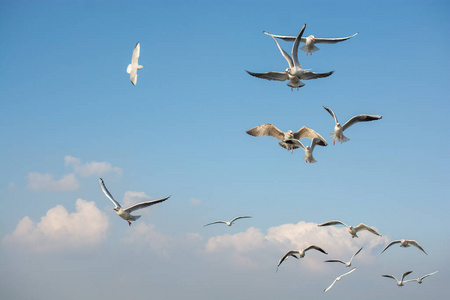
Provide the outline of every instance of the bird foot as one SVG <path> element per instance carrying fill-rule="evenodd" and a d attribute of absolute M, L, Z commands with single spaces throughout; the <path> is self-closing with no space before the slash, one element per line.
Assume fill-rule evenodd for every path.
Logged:
<path fill-rule="evenodd" d="M 335 140 L 333 140 L 333 145 L 335 145 Z"/>
<path fill-rule="evenodd" d="M 128 223 L 130 227 L 132 224 L 129 220 Z"/>

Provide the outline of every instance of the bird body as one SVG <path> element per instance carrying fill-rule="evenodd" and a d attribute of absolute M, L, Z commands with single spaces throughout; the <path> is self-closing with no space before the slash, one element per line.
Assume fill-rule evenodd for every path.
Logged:
<path fill-rule="evenodd" d="M 283 50 L 276 39 L 271 34 L 267 33 L 265 34 L 271 35 L 278 47 L 280 51 L 283 56 L 287 61 L 289 66 L 284 72 L 277 72 L 255 73 L 247 71 L 247 73 L 252 76 L 268 80 L 284 81 L 289 80 L 287 84 L 291 89 L 295 88 L 299 89 L 301 87 L 305 85 L 301 80 L 307 80 L 321 78 L 330 76 L 334 71 L 332 71 L 325 73 L 316 73 L 303 69 L 298 59 L 298 50 L 301 39 L 306 26 L 306 23 L 299 32 L 297 36 L 294 41 L 292 49 L 292 58 L 288 53 Z"/>
<path fill-rule="evenodd" d="M 355 227 L 349 226 L 346 224 L 340 221 L 338 221 L 332 220 L 334 221 L 330 221 L 317 225 L 320 227 L 334 225 L 343 225 L 347 227 L 348 228 L 348 232 L 351 234 L 352 238 L 358 238 L 357 233 L 362 230 L 366 230 L 376 235 L 381 236 L 377 231 L 367 225 L 362 223 Z"/>
<path fill-rule="evenodd" d="M 420 246 L 418 242 L 414 240 L 410 240 L 403 239 L 399 240 L 395 240 L 391 242 L 384 248 L 380 254 L 384 252 L 386 250 L 391 246 L 395 244 L 400 243 L 400 247 L 402 247 L 406 248 L 412 246 L 416 247 L 426 254 L 427 254 L 424 249 Z"/>
<path fill-rule="evenodd" d="M 207 226 L 214 224 L 223 223 L 227 225 L 227 226 L 231 226 L 236 220 L 244 218 L 251 218 L 251 216 L 239 216 L 235 218 L 230 221 L 217 221 L 204 225 L 204 227 Z"/>
<path fill-rule="evenodd" d="M 128 221 L 129 226 L 131 226 L 131 222 L 129 221 L 134 221 L 140 218 L 142 216 L 138 215 L 132 215 L 131 212 L 162 202 L 170 198 L 170 196 L 168 197 L 157 200 L 143 202 L 136 204 L 124 209 L 121 206 L 113 197 L 107 189 L 102 178 L 100 178 L 99 181 L 102 190 L 107 197 L 108 198 L 112 201 L 115 206 L 114 209 L 119 216 L 125 220 Z"/>
<path fill-rule="evenodd" d="M 133 85 L 136 85 L 137 81 L 137 70 L 141 69 L 144 67 L 141 65 L 139 65 L 138 61 L 140 54 L 140 43 L 138 42 L 135 47 L 133 51 L 132 57 L 131 64 L 128 65 L 127 69 L 127 73 L 130 74 L 130 80 Z"/>
<path fill-rule="evenodd" d="M 318 161 L 313 157 L 313 151 L 316 145 L 324 146 L 328 145 L 326 141 L 320 136 L 321 137 L 315 137 L 311 139 L 311 144 L 308 146 L 304 146 L 301 142 L 300 140 L 296 139 L 283 140 L 283 143 L 289 144 L 294 146 L 298 148 L 299 147 L 303 149 L 305 153 L 304 159 L 306 163 L 314 163 Z"/>
<path fill-rule="evenodd" d="M 359 33 L 355 33 L 354 35 L 346 37 L 340 38 L 317 38 L 313 35 L 311 35 L 305 38 L 306 37 L 301 37 L 300 42 L 306 43 L 305 44 L 305 45 L 299 48 L 303 51 L 306 52 L 307 55 L 317 51 L 320 50 L 319 48 L 314 45 L 319 43 L 326 44 L 333 44 L 341 42 L 349 39 L 357 35 Z M 287 41 L 292 42 L 294 42 L 296 38 L 295 36 L 287 36 L 275 35 L 268 33 L 264 31 L 264 33 L 273 37 Z"/>
<path fill-rule="evenodd" d="M 397 280 L 393 275 L 386 274 L 388 275 L 382 275 L 382 277 L 385 277 L 394 279 L 396 281 L 398 286 L 400 286 L 400 287 L 404 285 L 404 281 L 403 281 L 405 277 L 411 273 L 412 273 L 412 271 L 408 271 L 404 273 L 403 274 L 401 278 L 401 280 Z"/>
<path fill-rule="evenodd" d="M 372 115 L 364 114 L 355 116 L 350 119 L 343 125 L 340 124 L 334 112 L 329 108 L 324 106 L 324 109 L 328 111 L 330 115 L 334 118 L 335 122 L 334 133 L 330 133 L 330 135 L 333 139 L 333 146 L 338 139 L 341 143 L 346 142 L 350 139 L 345 136 L 344 136 L 343 132 L 351 126 L 359 122 L 365 122 L 369 121 L 378 120 L 382 118 L 382 116 L 376 115 Z"/>

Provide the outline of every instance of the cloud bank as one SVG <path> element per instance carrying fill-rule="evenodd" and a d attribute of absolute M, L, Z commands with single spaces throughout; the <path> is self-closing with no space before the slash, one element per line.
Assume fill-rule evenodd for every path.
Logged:
<path fill-rule="evenodd" d="M 34 172 L 30 172 L 28 175 L 28 181 L 27 188 L 34 191 L 70 191 L 78 189 L 80 185 L 77 179 L 74 174 L 67 174 L 63 176 L 60 180 L 55 180 L 51 174 L 42 174 Z"/>
<path fill-rule="evenodd" d="M 93 161 L 89 163 L 81 164 L 81 159 L 69 155 L 64 157 L 65 165 L 73 167 L 75 173 L 83 177 L 97 176 L 101 176 L 107 173 L 115 173 L 118 175 L 122 175 L 122 169 L 117 167 L 113 167 L 110 163 L 106 162 L 99 162 Z"/>

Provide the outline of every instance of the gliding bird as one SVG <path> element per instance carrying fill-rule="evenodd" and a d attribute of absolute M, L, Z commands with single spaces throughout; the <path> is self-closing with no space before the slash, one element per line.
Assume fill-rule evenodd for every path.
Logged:
<path fill-rule="evenodd" d="M 320 227 L 324 226 L 337 225 L 343 225 L 347 227 L 348 228 L 348 232 L 352 235 L 352 238 L 358 238 L 357 233 L 358 232 L 362 230 L 366 230 L 376 235 L 381 236 L 378 232 L 367 225 L 363 224 L 362 223 L 355 227 L 349 226 L 344 223 L 340 221 L 332 220 L 334 221 L 330 221 L 317 225 Z"/>
<path fill-rule="evenodd" d="M 413 281 L 417 281 L 417 283 L 422 284 L 422 280 L 427 277 L 433 275 L 437 273 L 439 271 L 435 271 L 435 272 L 428 274 L 416 279 L 412 279 L 404 281 L 405 283 L 408 282 Z"/>
<path fill-rule="evenodd" d="M 349 39 L 357 35 L 359 33 L 355 33 L 354 35 L 342 38 L 317 38 L 316 39 L 314 35 L 311 35 L 306 38 L 302 37 L 300 41 L 306 44 L 300 48 L 301 50 L 306 52 L 307 55 L 317 51 L 321 49 L 315 46 L 315 44 L 333 44 L 341 42 Z M 274 35 L 264 31 L 262 32 L 266 34 L 285 41 L 291 42 L 295 41 L 296 36 L 288 36 Z"/>
<path fill-rule="evenodd" d="M 395 244 L 400 243 L 400 247 L 404 247 L 405 248 L 410 246 L 414 246 L 416 247 L 426 254 L 427 254 L 423 248 L 414 240 L 408 240 L 403 239 L 399 240 L 396 240 L 391 242 L 384 248 L 380 254 L 382 253 L 391 246 Z"/>
<path fill-rule="evenodd" d="M 204 225 L 204 227 L 210 225 L 219 223 L 223 223 L 227 225 L 227 226 L 231 226 L 233 223 L 235 221 L 239 219 L 246 218 L 251 218 L 251 216 L 239 216 L 235 218 L 228 222 L 226 221 L 217 221 Z"/>
<path fill-rule="evenodd" d="M 278 268 L 281 264 L 284 261 L 290 256 L 297 258 L 297 259 L 302 258 L 305 256 L 305 252 L 311 249 L 312 249 L 316 250 L 325 254 L 329 254 L 326 251 L 319 247 L 315 245 L 311 245 L 306 248 L 298 250 L 291 250 L 286 253 L 279 261 L 277 267 L 277 271 L 278 269 Z M 299 256 L 298 258 L 295 254 L 298 254 Z"/>
<path fill-rule="evenodd" d="M 336 138 L 340 140 L 341 144 L 348 141 L 350 139 L 343 135 L 343 131 L 347 129 L 356 123 L 361 122 L 365 122 L 369 121 L 378 120 L 382 118 L 382 116 L 376 115 L 366 115 L 368 114 L 358 115 L 353 117 L 344 124 L 342 127 L 333 111 L 329 108 L 324 106 L 324 107 L 334 119 L 335 120 L 335 124 L 334 133 L 330 133 L 330 135 L 333 139 L 333 145 L 335 145 Z"/>
<path fill-rule="evenodd" d="M 130 74 L 130 80 L 133 85 L 136 85 L 137 81 L 137 70 L 141 69 L 144 67 L 143 66 L 138 64 L 138 60 L 140 55 L 140 43 L 138 42 L 135 47 L 133 51 L 132 57 L 131 64 L 128 65 L 127 69 L 127 73 Z"/>
<path fill-rule="evenodd" d="M 287 84 L 293 91 L 293 88 L 297 88 L 297 90 L 305 84 L 299 80 L 307 80 L 321 78 L 330 76 L 334 71 L 331 71 L 327 73 L 317 73 L 311 72 L 301 68 L 301 65 L 298 60 L 298 50 L 300 41 L 305 28 L 307 24 L 305 24 L 300 31 L 295 40 L 292 49 L 292 59 L 288 53 L 283 50 L 276 39 L 272 36 L 283 56 L 287 60 L 289 67 L 283 72 L 277 72 L 255 73 L 247 71 L 247 73 L 255 77 L 256 77 L 268 80 L 284 81 L 289 80 Z"/>
<path fill-rule="evenodd" d="M 345 276 L 349 274 L 355 270 L 356 270 L 356 267 L 355 267 L 348 272 L 337 277 L 330 286 L 325 289 L 324 292 L 327 292 L 336 282 L 341 280 L 343 276 Z"/>
<path fill-rule="evenodd" d="M 349 262 L 347 262 L 337 259 L 327 260 L 324 262 L 338 262 L 343 264 L 347 267 L 350 267 L 353 259 L 363 248 L 362 246 L 351 258 Z"/>
<path fill-rule="evenodd" d="M 308 138 L 312 139 L 317 137 L 322 140 L 318 143 L 324 147 L 327 143 L 323 137 L 314 130 L 304 126 L 296 132 L 289 130 L 286 132 L 279 130 L 275 125 L 269 124 L 264 124 L 252 128 L 246 131 L 247 134 L 257 137 L 266 136 L 271 136 L 281 141 L 279 144 L 282 147 L 293 152 L 293 150 L 300 147 L 294 144 L 287 144 L 284 140 Z"/>
<path fill-rule="evenodd" d="M 129 221 L 134 221 L 140 218 L 142 216 L 138 215 L 131 215 L 130 213 L 136 210 L 144 208 L 164 201 L 171 197 L 170 196 L 162 199 L 152 201 L 142 202 L 129 207 L 125 209 L 122 208 L 120 204 L 116 201 L 107 189 L 101 177 L 99 180 L 101 188 L 105 195 L 112 201 L 115 206 L 114 209 L 119 216 L 125 220 L 128 221 L 129 226 L 131 226 L 131 222 Z"/>
<path fill-rule="evenodd" d="M 385 277 L 394 279 L 397 283 L 398 286 L 403 286 L 403 283 L 407 281 L 403 281 L 405 277 L 411 273 L 412 273 L 412 271 L 408 271 L 404 273 L 403 274 L 400 281 L 396 279 L 393 275 L 382 275 L 382 277 Z"/>

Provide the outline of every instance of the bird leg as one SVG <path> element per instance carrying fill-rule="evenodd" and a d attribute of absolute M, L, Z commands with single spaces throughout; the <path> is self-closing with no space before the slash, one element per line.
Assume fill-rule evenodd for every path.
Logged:
<path fill-rule="evenodd" d="M 299 86 L 297 86 L 297 92 L 299 90 Z"/>
<path fill-rule="evenodd" d="M 343 139 L 341 137 L 340 139 L 340 143 L 342 144 L 343 143 Z"/>
<path fill-rule="evenodd" d="M 293 91 L 293 87 L 291 85 L 291 91 Z"/>
<path fill-rule="evenodd" d="M 132 223 L 128 220 L 127 220 L 130 227 Z"/>

